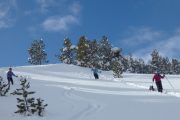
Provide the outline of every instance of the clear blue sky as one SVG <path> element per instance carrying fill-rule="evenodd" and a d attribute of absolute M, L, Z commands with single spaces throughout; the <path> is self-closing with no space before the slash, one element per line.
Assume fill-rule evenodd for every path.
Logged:
<path fill-rule="evenodd" d="M 52 63 L 58 63 L 58 61 L 54 55 L 59 53 L 59 48 L 61 48 L 65 37 L 68 37 L 76 44 L 80 36 L 84 35 L 90 39 L 95 39 L 99 40 L 103 35 L 107 36 L 114 47 L 119 47 L 123 49 L 123 54 L 127 54 L 131 53 L 135 56 L 143 58 L 147 60 L 150 56 L 149 55 L 152 51 L 152 49 L 158 49 L 161 55 L 180 59 L 179 53 L 180 51 L 180 0 L 0 0 L 0 56 L 1 54 L 0 62 L 0 66 L 14 66 L 27 65 L 28 54 L 27 50 L 30 46 L 31 42 L 36 39 L 43 39 L 46 45 L 46 51 L 48 54 L 48 60 Z"/>

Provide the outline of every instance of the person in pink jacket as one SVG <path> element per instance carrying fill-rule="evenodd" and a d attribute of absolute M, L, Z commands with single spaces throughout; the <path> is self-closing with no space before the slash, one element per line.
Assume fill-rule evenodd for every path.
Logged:
<path fill-rule="evenodd" d="M 163 89 L 161 79 L 165 77 L 164 73 L 162 77 L 159 72 L 156 72 L 154 75 L 152 81 L 153 79 L 153 83 L 155 81 L 158 91 L 159 92 L 163 92 Z"/>

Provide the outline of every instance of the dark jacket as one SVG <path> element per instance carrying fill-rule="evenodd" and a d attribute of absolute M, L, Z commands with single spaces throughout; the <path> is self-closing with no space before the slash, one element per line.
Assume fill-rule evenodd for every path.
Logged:
<path fill-rule="evenodd" d="M 7 78 L 12 78 L 12 76 L 16 76 L 15 77 L 17 76 L 11 71 L 8 71 L 7 74 Z"/>

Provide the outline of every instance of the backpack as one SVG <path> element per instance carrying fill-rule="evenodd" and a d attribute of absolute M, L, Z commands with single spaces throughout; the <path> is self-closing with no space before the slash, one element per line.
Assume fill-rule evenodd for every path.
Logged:
<path fill-rule="evenodd" d="M 149 88 L 150 91 L 155 91 L 155 89 L 152 84 Z"/>

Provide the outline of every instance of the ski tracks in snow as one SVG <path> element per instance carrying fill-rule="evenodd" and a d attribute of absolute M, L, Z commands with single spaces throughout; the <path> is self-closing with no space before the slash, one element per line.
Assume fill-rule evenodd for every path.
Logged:
<path fill-rule="evenodd" d="M 120 80 L 119 79 L 115 79 L 111 81 L 103 79 L 95 80 L 88 78 L 88 75 L 84 73 L 85 74 L 79 73 L 74 73 L 68 77 L 67 78 L 67 74 L 68 73 L 64 74 L 60 72 L 42 71 L 40 71 L 37 73 L 34 72 L 30 73 L 19 71 L 15 72 L 22 75 L 23 75 L 36 80 L 42 80 L 56 82 L 62 83 L 64 85 L 51 85 L 53 86 L 60 87 L 66 89 L 73 89 L 77 91 L 93 93 L 100 94 L 122 95 L 137 95 L 137 91 L 139 96 L 140 95 L 144 96 L 151 95 L 149 96 L 157 95 L 161 95 L 162 97 L 162 94 L 161 94 L 154 92 L 149 92 L 149 88 L 150 82 L 146 81 L 148 80 L 140 81 L 134 81 L 133 77 L 128 78 L 128 76 L 126 76 Z M 169 92 L 166 94 L 163 95 L 168 95 L 179 97 L 180 97 L 180 94 L 178 93 Z M 74 87 L 72 87 L 68 86 L 70 85 Z M 73 76 L 75 77 L 73 78 L 72 76 Z M 81 75 L 81 79 L 80 77 Z"/>
<path fill-rule="evenodd" d="M 95 102 L 91 99 L 89 99 L 82 97 L 81 96 L 76 94 L 76 92 L 72 89 L 68 89 L 70 90 L 66 90 L 64 93 L 64 96 L 68 98 L 70 102 L 71 101 L 73 100 L 73 102 L 71 104 L 73 105 L 72 110 L 76 112 L 72 112 L 76 114 L 74 114 L 71 116 L 70 116 L 69 120 L 84 120 L 86 119 L 95 113 L 99 111 L 103 108 L 103 105 L 101 104 L 94 104 L 98 102 Z M 81 104 L 79 107 L 78 104 L 79 103 Z M 83 106 L 81 105 L 83 104 Z M 77 102 L 74 102 L 75 101 Z M 74 104 L 75 103 L 77 104 Z"/>

